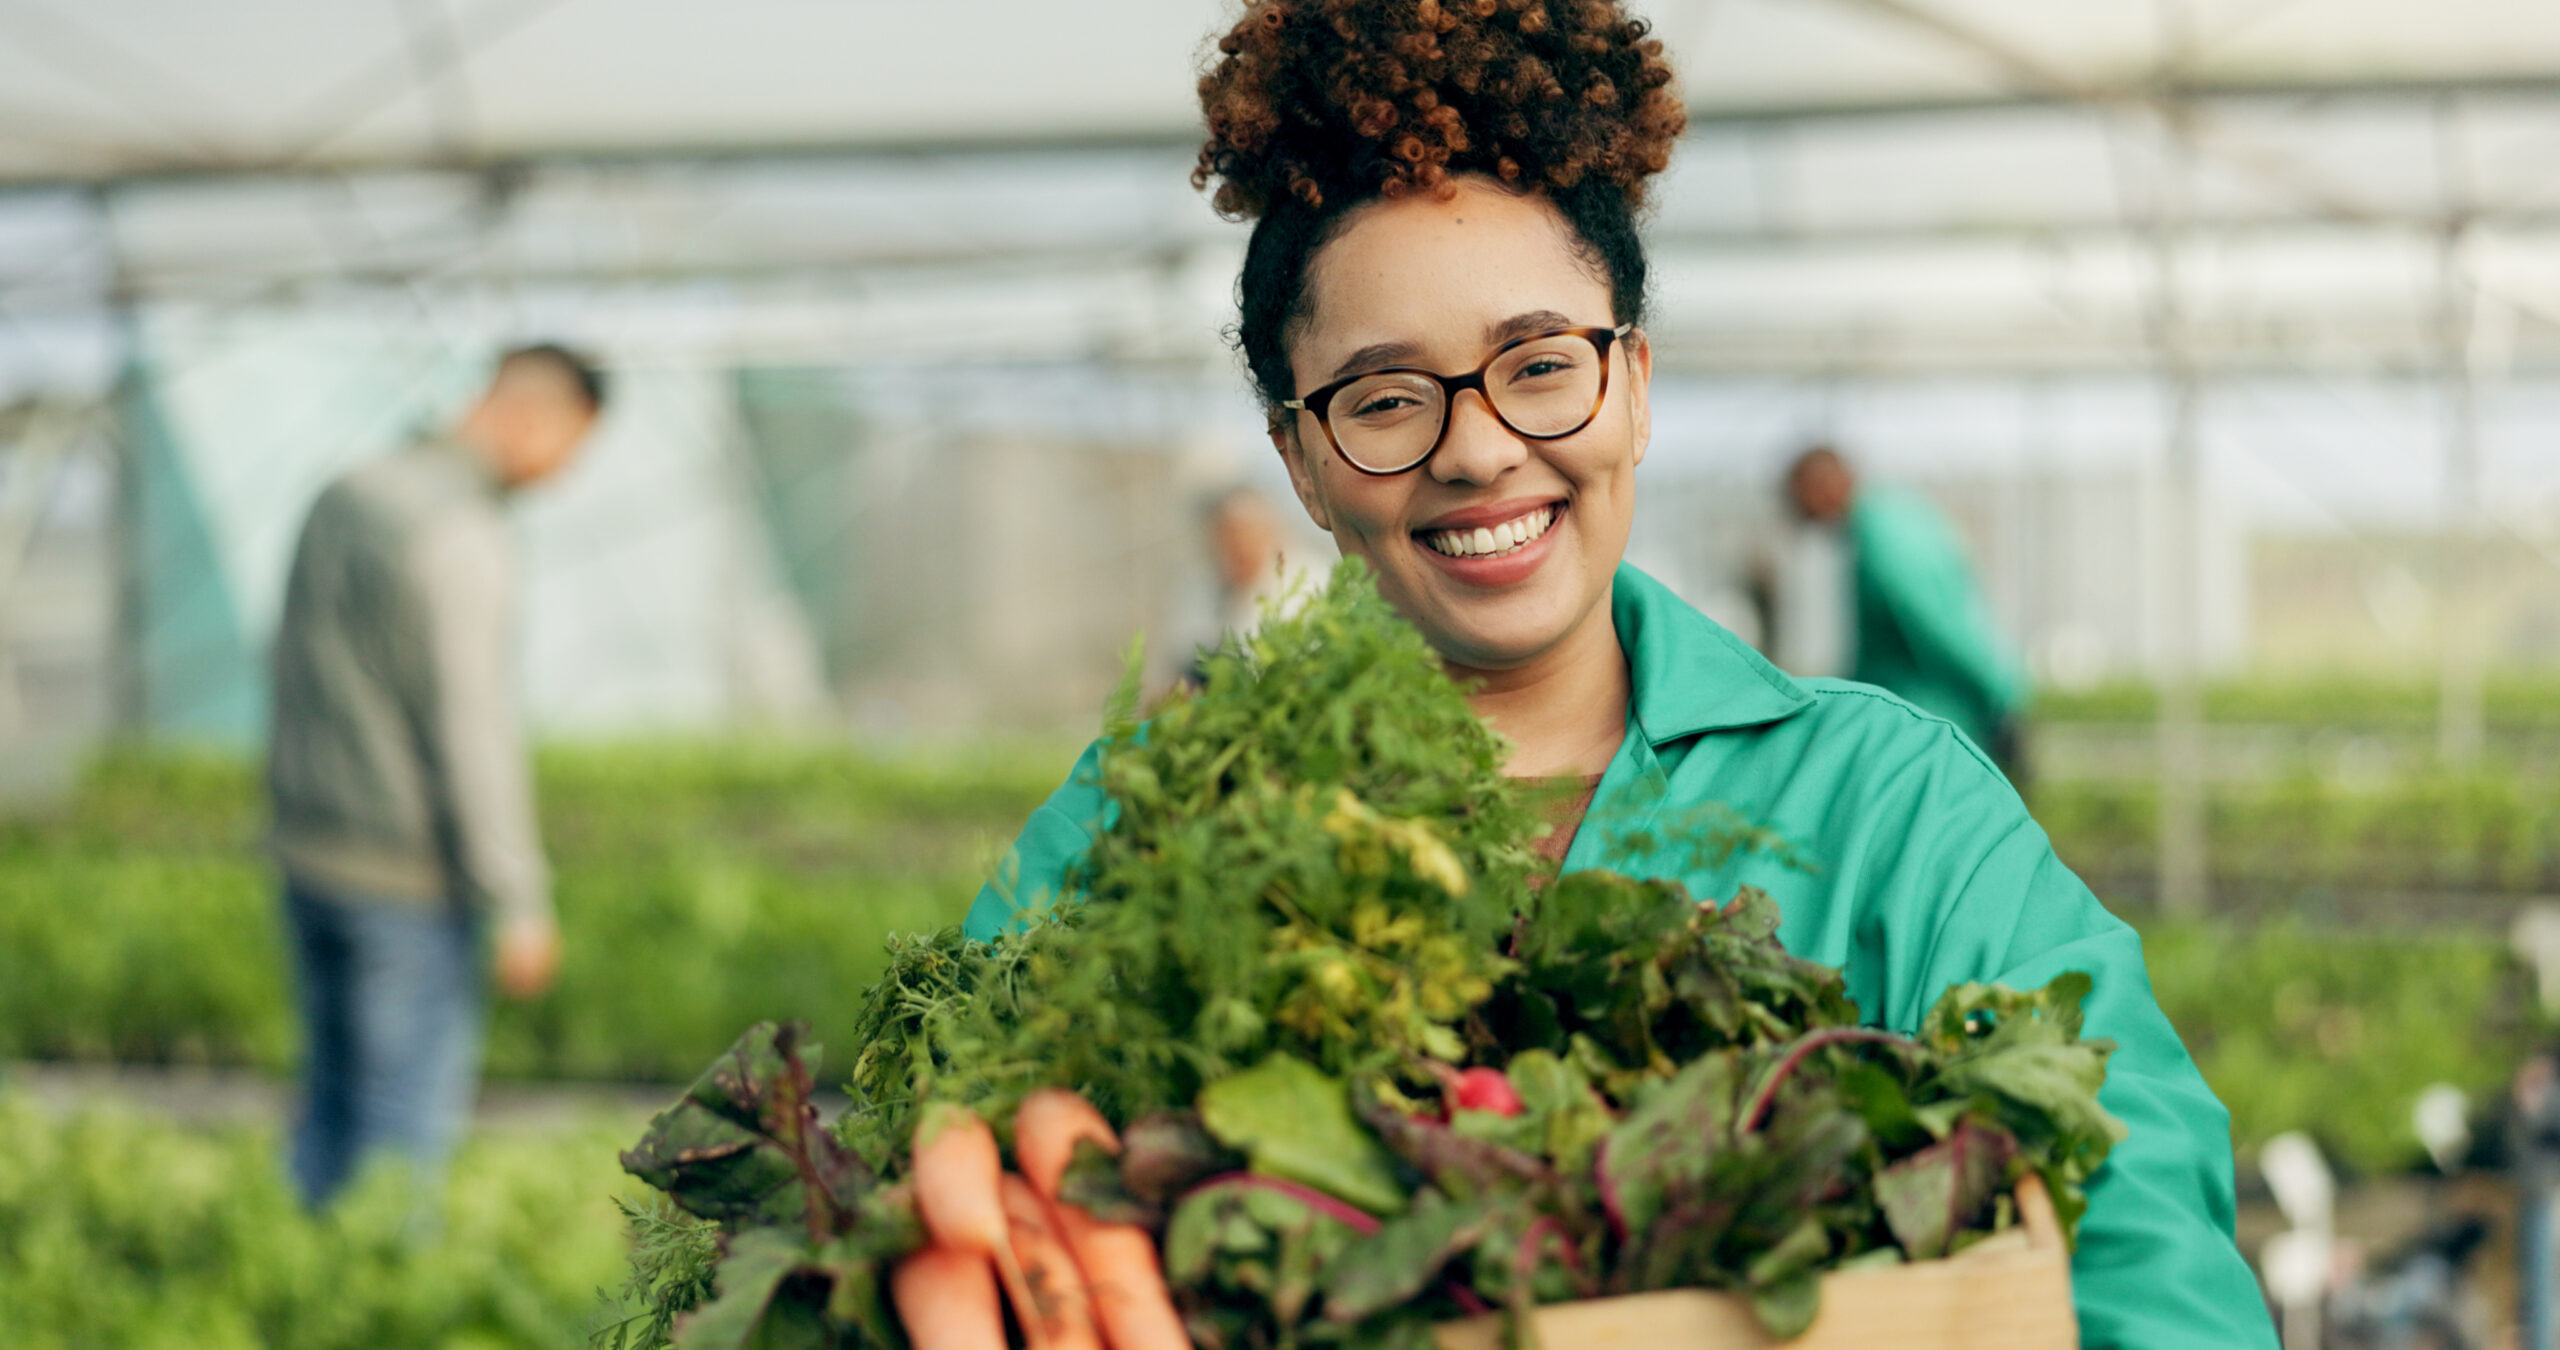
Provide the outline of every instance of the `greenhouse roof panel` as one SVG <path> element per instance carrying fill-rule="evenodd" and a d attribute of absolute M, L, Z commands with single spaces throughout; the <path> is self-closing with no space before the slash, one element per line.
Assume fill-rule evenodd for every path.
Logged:
<path fill-rule="evenodd" d="M 980 0 L 964 8 L 873 0 L 249 0 L 213 7 L 152 0 L 13 0 L 0 17 L 0 179 L 55 180 L 305 166 L 435 164 L 588 155 L 697 155 L 774 148 L 1186 140 L 1195 133 L 1195 65 L 1233 6 L 1220 0 Z M 1706 119 L 2034 99 L 2117 96 L 2151 87 L 2166 50 L 2185 50 L 2180 77 L 2211 88 L 2560 82 L 2560 9 L 2505 0 L 2189 0 L 2187 36 L 2163 35 L 2159 0 L 1657 0 L 1640 4 L 1673 49 L 1691 105 Z"/>

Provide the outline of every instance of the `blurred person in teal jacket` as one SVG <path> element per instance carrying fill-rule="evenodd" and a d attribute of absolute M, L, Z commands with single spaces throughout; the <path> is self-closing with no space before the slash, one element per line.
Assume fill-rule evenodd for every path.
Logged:
<path fill-rule="evenodd" d="M 1558 809 L 1548 843 L 1563 865 L 1677 879 L 1702 898 L 1757 884 L 1777 899 L 1788 949 L 1840 968 L 1868 1020 L 1908 1032 L 1950 983 L 1981 980 L 2033 987 L 2066 970 L 2090 974 L 2085 1033 L 2117 1041 L 2101 1100 L 2130 1130 L 2093 1181 L 2072 1267 L 2082 1343 L 2091 1350 L 2274 1350 L 2274 1329 L 2252 1273 L 2236 1247 L 2230 1122 L 2152 997 L 2138 937 L 2065 869 L 2009 784 L 1950 720 L 1869 684 L 1791 678 L 1624 559 L 1650 424 L 1652 349 L 1643 325 L 1648 264 L 1637 222 L 1647 178 L 1665 165 L 1684 119 L 1659 47 L 1619 6 L 1416 6 L 1404 0 L 1341 0 L 1323 8 L 1257 4 L 1217 47 L 1224 57 L 1200 86 L 1210 132 L 1198 174 L 1225 213 L 1255 221 L 1240 280 L 1237 339 L 1300 505 L 1436 649 L 1480 716 L 1510 743 L 1507 774 L 1583 786 Z M 1072 895 L 1072 872 L 1112 813 L 1096 781 L 1097 744 L 1027 824 L 966 917 L 966 932 L 988 940 Z M 1704 846 L 1695 827 L 1722 808 L 1767 824 L 1811 854 L 1812 871 Z"/>
<path fill-rule="evenodd" d="M 2023 789 L 2026 769 L 2021 720 L 2026 700 L 2024 682 L 2005 640 L 1999 635 L 1957 532 L 1936 507 L 1916 494 L 1862 482 L 1844 457 L 1828 446 L 1816 446 L 1801 454 L 1786 475 L 1789 500 L 1802 519 L 1841 531 L 1849 553 L 1853 630 L 1850 679 L 1890 691 L 1955 725 Z"/>

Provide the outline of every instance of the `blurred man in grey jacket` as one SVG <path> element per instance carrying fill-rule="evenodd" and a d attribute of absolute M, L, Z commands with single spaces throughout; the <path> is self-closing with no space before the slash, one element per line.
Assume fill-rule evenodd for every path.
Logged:
<path fill-rule="evenodd" d="M 273 654 L 273 724 L 268 781 L 304 1034 L 304 1109 L 291 1149 L 295 1184 L 307 1205 L 324 1205 L 376 1149 L 403 1155 L 424 1188 L 436 1182 L 476 1090 L 484 987 L 481 940 L 493 941 L 496 984 L 511 997 L 535 997 L 549 986 L 560 955 L 512 677 L 517 568 L 504 512 L 508 495 L 563 470 L 591 431 L 603 400 L 603 379 L 585 358 L 548 343 L 506 352 L 487 391 L 450 433 L 357 466 L 321 492 L 301 532 Z"/>

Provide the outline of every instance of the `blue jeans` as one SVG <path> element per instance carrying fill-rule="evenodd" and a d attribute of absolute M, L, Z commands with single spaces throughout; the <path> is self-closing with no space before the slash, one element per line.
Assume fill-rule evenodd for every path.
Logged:
<path fill-rule="evenodd" d="M 303 1030 L 303 1114 L 294 1132 L 289 1165 L 301 1200 L 314 1210 L 326 1204 L 376 1151 L 395 1154 L 410 1166 L 422 1197 L 433 1196 L 477 1089 L 484 991 L 477 919 L 461 904 L 435 905 L 338 893 L 288 879 L 284 897 Z"/>
<path fill-rule="evenodd" d="M 2517 1243 L 2520 1307 L 2520 1350 L 2551 1350 L 2560 1343 L 2560 1241 L 2560 1224 L 2555 1224 L 2555 1207 L 2560 1201 L 2547 1176 L 2536 1177 L 2533 1169 L 2526 1169 L 2526 1181 L 2519 1191 L 2520 1222 Z"/>

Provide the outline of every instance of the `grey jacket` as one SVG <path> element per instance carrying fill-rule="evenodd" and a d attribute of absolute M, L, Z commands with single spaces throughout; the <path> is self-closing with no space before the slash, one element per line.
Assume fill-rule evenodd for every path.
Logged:
<path fill-rule="evenodd" d="M 268 775 L 275 855 L 289 877 L 322 889 L 424 903 L 459 900 L 502 918 L 548 917 L 551 903 L 511 676 L 516 562 L 503 511 L 504 491 L 485 461 L 458 445 L 429 441 L 357 466 L 322 491 L 303 526 L 272 655 L 272 730 Z"/>

